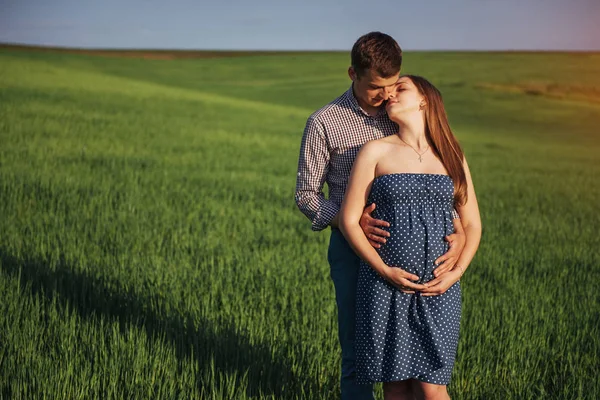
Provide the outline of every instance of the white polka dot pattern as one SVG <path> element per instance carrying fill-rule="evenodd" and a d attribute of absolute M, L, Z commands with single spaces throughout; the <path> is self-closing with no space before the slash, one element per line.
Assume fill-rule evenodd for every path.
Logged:
<path fill-rule="evenodd" d="M 405 294 L 381 277 L 365 263 L 361 262 L 357 291 L 357 323 L 356 328 L 357 382 L 363 383 L 400 381 L 413 378 L 430 383 L 445 385 L 449 383 L 456 354 L 461 312 L 461 294 L 459 282 L 450 287 L 443 295 L 424 297 L 419 294 Z M 454 185 L 448 175 L 431 174 L 397 173 L 382 175 L 374 180 L 368 202 L 377 204 L 373 217 L 390 222 L 390 227 L 386 228 L 391 234 L 387 241 L 378 251 L 384 262 L 390 266 L 399 267 L 420 277 L 419 284 L 433 279 L 434 261 L 448 250 L 448 244 L 443 238 L 454 231 L 452 219 Z"/>

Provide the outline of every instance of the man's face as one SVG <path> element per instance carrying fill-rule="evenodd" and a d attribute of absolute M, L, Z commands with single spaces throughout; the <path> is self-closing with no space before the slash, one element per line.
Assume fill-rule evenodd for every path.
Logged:
<path fill-rule="evenodd" d="M 349 75 L 353 82 L 353 87 L 354 93 L 359 102 L 362 107 L 366 106 L 375 108 L 381 106 L 389 97 L 394 91 L 399 78 L 399 74 L 390 77 L 384 78 L 369 70 L 366 71 L 359 77 L 351 66 L 349 70 Z"/>

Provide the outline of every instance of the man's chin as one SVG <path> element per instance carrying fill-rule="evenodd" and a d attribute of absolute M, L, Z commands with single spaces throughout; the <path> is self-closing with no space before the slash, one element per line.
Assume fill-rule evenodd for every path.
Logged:
<path fill-rule="evenodd" d="M 383 105 L 384 104 L 384 100 L 378 100 L 380 101 L 372 102 L 371 105 L 373 107 L 379 107 Z"/>

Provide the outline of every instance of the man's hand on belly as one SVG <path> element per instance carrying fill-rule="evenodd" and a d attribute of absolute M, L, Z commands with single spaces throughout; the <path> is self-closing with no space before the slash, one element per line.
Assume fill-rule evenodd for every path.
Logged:
<path fill-rule="evenodd" d="M 456 264 L 466 244 L 466 236 L 459 221 L 457 225 L 455 222 L 455 233 L 445 237 L 445 239 L 449 244 L 449 250 L 435 261 L 436 269 L 432 272 L 436 278 L 445 273 L 452 270 Z"/>
<path fill-rule="evenodd" d="M 359 222 L 360 226 L 362 229 L 370 244 L 376 249 L 380 248 L 382 244 L 386 243 L 386 238 L 390 237 L 390 233 L 380 228 L 381 227 L 390 227 L 389 223 L 385 221 L 376 219 L 371 217 L 371 213 L 375 210 L 376 206 L 374 202 L 372 204 L 366 207 L 365 208 Z"/>

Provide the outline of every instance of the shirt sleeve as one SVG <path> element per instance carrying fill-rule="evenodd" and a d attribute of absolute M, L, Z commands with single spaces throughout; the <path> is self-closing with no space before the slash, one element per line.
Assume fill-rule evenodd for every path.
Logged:
<path fill-rule="evenodd" d="M 295 194 L 295 200 L 298 207 L 309 219 L 312 223 L 312 230 L 317 231 L 324 230 L 339 211 L 339 205 L 325 198 L 323 188 L 329 168 L 330 156 L 322 125 L 311 117 L 307 121 L 301 144 Z"/>
<path fill-rule="evenodd" d="M 452 219 L 460 219 L 460 217 L 456 209 L 457 208 L 453 208 L 451 214 L 452 212 Z"/>

